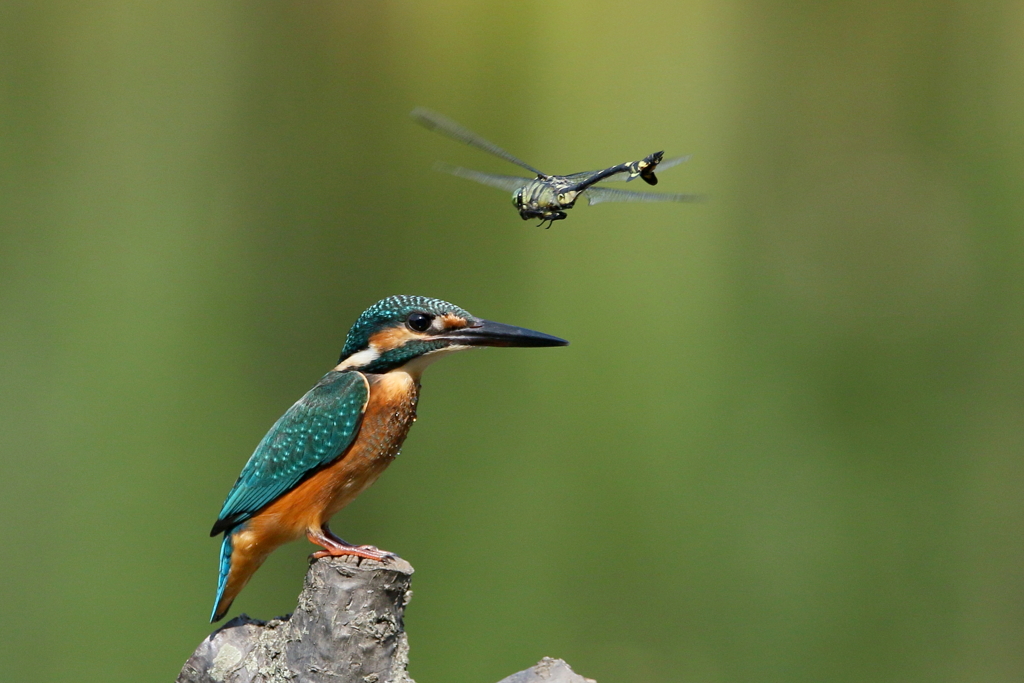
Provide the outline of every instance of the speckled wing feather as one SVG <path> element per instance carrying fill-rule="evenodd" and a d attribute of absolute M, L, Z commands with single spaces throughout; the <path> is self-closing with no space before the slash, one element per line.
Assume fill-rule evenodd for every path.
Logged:
<path fill-rule="evenodd" d="M 587 198 L 588 204 L 592 205 L 604 202 L 682 202 L 701 201 L 704 196 L 695 194 L 677 194 L 637 192 L 598 187 L 591 187 L 582 193 Z"/>
<path fill-rule="evenodd" d="M 358 431 L 369 395 L 368 385 L 364 375 L 354 371 L 339 372 L 333 371 L 323 377 L 319 383 L 289 409 L 274 425 L 256 448 L 227 497 L 218 519 L 211 532 L 211 536 L 232 528 L 250 518 L 262 508 L 293 488 L 314 470 L 338 458 L 352 443 Z"/>

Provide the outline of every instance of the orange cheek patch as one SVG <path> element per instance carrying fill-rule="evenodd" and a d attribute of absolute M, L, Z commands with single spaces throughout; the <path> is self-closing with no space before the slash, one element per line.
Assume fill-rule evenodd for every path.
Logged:
<path fill-rule="evenodd" d="M 465 318 L 452 314 L 446 314 L 440 317 L 444 325 L 445 329 L 456 329 L 465 328 L 468 324 Z"/>
<path fill-rule="evenodd" d="M 372 335 L 369 341 L 372 346 L 376 348 L 382 353 L 394 349 L 399 348 L 409 341 L 418 338 L 420 336 L 403 326 L 399 326 L 380 331 Z"/>

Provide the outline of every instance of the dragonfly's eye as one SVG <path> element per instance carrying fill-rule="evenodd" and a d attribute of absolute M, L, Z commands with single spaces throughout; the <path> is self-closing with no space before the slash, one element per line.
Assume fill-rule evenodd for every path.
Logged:
<path fill-rule="evenodd" d="M 430 327 L 433 320 L 433 316 L 420 312 L 414 312 L 409 315 L 407 321 L 408 327 L 414 331 L 419 332 L 424 332 Z"/>

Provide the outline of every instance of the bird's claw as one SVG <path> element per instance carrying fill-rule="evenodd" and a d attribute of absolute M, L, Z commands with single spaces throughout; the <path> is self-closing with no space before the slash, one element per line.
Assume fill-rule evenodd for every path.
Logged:
<path fill-rule="evenodd" d="M 335 556 L 333 557 L 354 556 L 357 558 L 357 565 L 360 565 L 363 559 L 371 559 L 385 564 L 397 558 L 395 554 L 387 551 L 383 551 L 371 545 L 362 545 L 358 546 L 336 546 L 317 551 L 310 555 L 310 562 L 325 557 Z"/>
<path fill-rule="evenodd" d="M 379 562 L 383 564 L 387 564 L 397 558 L 395 554 L 387 551 L 381 550 L 375 546 L 371 545 L 362 545 L 352 547 L 361 553 L 351 553 L 357 555 L 357 566 L 361 565 L 362 559 L 371 559 Z"/>

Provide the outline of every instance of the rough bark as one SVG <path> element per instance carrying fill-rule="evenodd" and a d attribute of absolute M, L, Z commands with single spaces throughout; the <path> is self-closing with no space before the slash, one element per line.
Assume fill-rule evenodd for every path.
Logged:
<path fill-rule="evenodd" d="M 403 624 L 404 609 L 411 596 L 409 588 L 413 568 L 399 557 L 386 564 L 350 557 L 324 557 L 310 565 L 295 613 L 265 622 L 252 619 L 244 614 L 232 620 L 205 639 L 185 665 L 177 678 L 178 683 L 317 683 L 329 681 L 333 683 L 414 683 L 407 673 L 408 643 Z"/>
<path fill-rule="evenodd" d="M 498 683 L 597 683 L 592 679 L 586 678 L 574 672 L 564 660 L 544 657 L 539 663 L 528 669 L 514 674 L 503 679 Z"/>
<path fill-rule="evenodd" d="M 408 675 L 408 642 L 403 623 L 404 610 L 412 594 L 409 589 L 413 568 L 398 557 L 386 564 L 349 557 L 326 557 L 311 563 L 295 613 L 265 622 L 241 614 L 210 635 L 199 646 L 176 678 L 181 683 L 415 683 Z M 594 683 L 573 672 L 563 660 L 545 658 L 535 666 L 503 679 L 500 683 Z"/>

